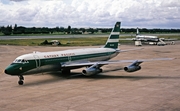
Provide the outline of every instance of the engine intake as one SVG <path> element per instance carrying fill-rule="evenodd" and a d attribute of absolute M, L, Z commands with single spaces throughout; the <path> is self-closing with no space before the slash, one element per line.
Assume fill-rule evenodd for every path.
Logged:
<path fill-rule="evenodd" d="M 102 70 L 100 67 L 102 67 L 97 63 L 89 67 L 82 71 L 82 74 L 88 76 L 97 74 L 103 71 Z"/>
<path fill-rule="evenodd" d="M 141 69 L 141 66 L 126 66 L 128 67 L 124 67 L 124 70 L 127 72 L 133 72 L 137 71 Z"/>
<path fill-rule="evenodd" d="M 99 69 L 95 68 L 88 68 L 84 70 L 83 69 L 82 74 L 88 76 L 97 74 L 103 71 L 101 70 L 103 69 L 97 68 Z"/>
<path fill-rule="evenodd" d="M 143 62 L 141 61 L 136 61 L 131 64 L 131 65 L 124 67 L 124 70 L 127 72 L 133 72 L 137 71 L 141 69 L 141 66 L 138 66 Z"/>

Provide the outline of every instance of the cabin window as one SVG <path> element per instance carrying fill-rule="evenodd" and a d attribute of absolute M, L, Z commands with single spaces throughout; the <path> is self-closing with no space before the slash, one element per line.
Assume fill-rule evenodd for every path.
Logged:
<path fill-rule="evenodd" d="M 12 62 L 14 63 L 29 63 L 27 60 L 23 59 L 17 59 Z"/>

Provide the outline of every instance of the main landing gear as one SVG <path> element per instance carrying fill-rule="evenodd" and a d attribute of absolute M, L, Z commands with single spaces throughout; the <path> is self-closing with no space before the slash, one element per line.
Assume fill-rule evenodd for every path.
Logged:
<path fill-rule="evenodd" d="M 21 85 L 25 84 L 24 83 L 23 79 L 24 81 L 24 77 L 21 75 L 18 76 L 19 78 L 18 84 Z"/>

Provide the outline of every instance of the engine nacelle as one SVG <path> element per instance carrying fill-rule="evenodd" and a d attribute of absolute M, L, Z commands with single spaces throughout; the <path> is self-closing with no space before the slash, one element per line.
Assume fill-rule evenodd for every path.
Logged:
<path fill-rule="evenodd" d="M 82 74 L 88 76 L 97 74 L 103 71 L 102 70 L 101 68 L 95 68 L 89 67 L 91 68 L 88 68 L 82 71 Z"/>
<path fill-rule="evenodd" d="M 134 61 L 131 65 L 124 67 L 124 70 L 127 72 L 133 72 L 137 71 L 141 69 L 141 66 L 138 66 L 144 61 Z"/>
<path fill-rule="evenodd" d="M 137 71 L 141 69 L 141 66 L 137 65 L 139 66 L 131 65 L 130 66 L 124 67 L 124 70 L 127 72 L 133 72 Z"/>

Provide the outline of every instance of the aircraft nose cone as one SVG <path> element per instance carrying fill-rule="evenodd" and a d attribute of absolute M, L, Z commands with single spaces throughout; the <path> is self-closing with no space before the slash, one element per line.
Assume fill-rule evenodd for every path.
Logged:
<path fill-rule="evenodd" d="M 4 73 L 9 74 L 8 71 L 9 70 L 4 70 Z"/>
<path fill-rule="evenodd" d="M 9 65 L 6 69 L 5 67 L 4 73 L 10 75 L 20 75 L 18 74 L 22 73 L 22 69 L 21 71 L 18 65 L 18 64 L 13 64 Z"/>
<path fill-rule="evenodd" d="M 3 70 L 5 71 L 3 72 L 7 74 L 8 73 L 7 70 Z"/>
<path fill-rule="evenodd" d="M 4 71 L 4 73 L 10 75 L 14 75 L 14 73 L 15 71 L 10 68 L 6 68 Z"/>

